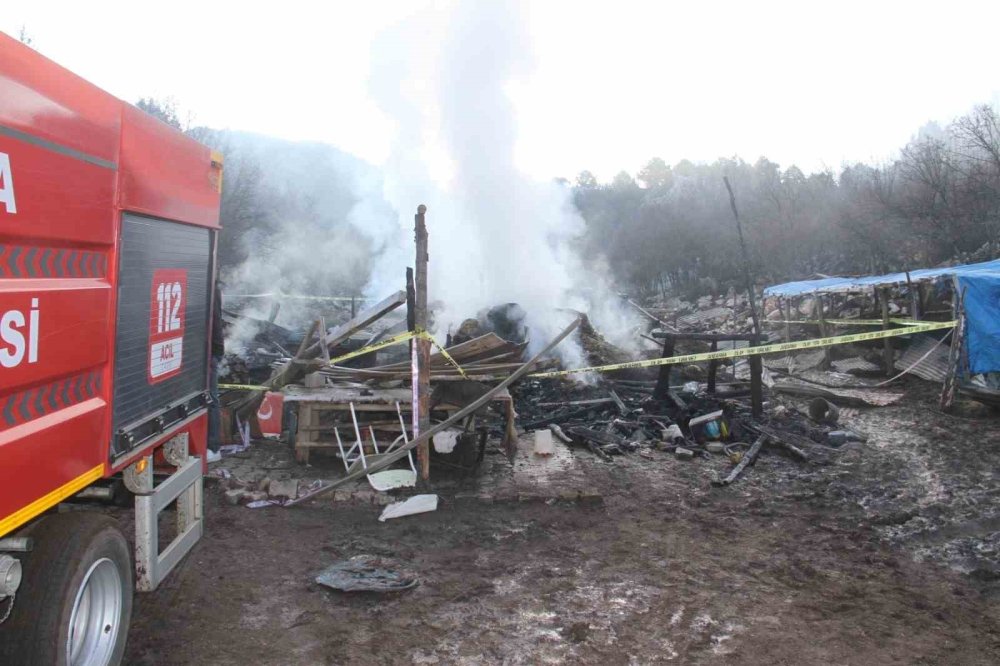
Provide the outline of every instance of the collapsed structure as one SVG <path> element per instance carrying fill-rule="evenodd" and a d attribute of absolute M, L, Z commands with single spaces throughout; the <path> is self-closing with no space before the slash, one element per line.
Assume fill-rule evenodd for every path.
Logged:
<path fill-rule="evenodd" d="M 365 476 L 381 491 L 429 480 L 431 457 L 442 470 L 475 471 L 492 437 L 513 461 L 521 434 L 544 432 L 538 451 L 545 455 L 549 437 L 611 463 L 614 455 L 667 451 L 682 459 L 722 454 L 732 459 L 732 474 L 716 481 L 723 485 L 734 481 L 762 451 L 774 451 L 800 461 L 821 460 L 848 441 L 864 439 L 864 434 L 845 430 L 838 424 L 836 405 L 880 406 L 898 401 L 903 395 L 888 384 L 907 372 L 945 383 L 942 400 L 953 400 L 955 378 L 993 372 L 996 331 L 989 314 L 989 297 L 997 288 L 998 262 L 862 278 L 824 278 L 769 287 L 761 293 L 763 331 L 754 332 L 748 299 L 737 295 L 691 305 L 676 301 L 645 307 L 625 298 L 648 322 L 635 336 L 645 348 L 637 357 L 609 344 L 582 314 L 574 325 L 588 368 L 564 368 L 555 356 L 522 362 L 527 345 L 520 307 L 506 303 L 465 322 L 440 345 L 428 331 L 427 293 L 420 290 L 421 261 L 427 259 L 424 207 L 416 215 L 417 271 L 407 270 L 407 288 L 359 311 L 352 302 L 350 319 L 331 328 L 318 318 L 297 341 L 271 322 L 260 323 L 258 332 L 280 353 L 264 354 L 268 378 L 249 385 L 231 384 L 225 401 L 239 421 L 252 423 L 268 391 L 282 392 L 285 436 L 300 463 L 314 462 L 313 453 L 332 454 L 344 464 L 345 477 L 313 485 L 279 503 L 292 504 Z M 812 400 L 807 411 L 780 402 L 781 394 Z M 988 393 L 987 380 L 961 381 L 963 390 Z M 400 459 L 405 467 L 391 477 L 375 478 Z M 864 379 L 864 375 L 897 373 L 884 382 Z M 912 341 L 898 355 L 896 347 L 903 339 Z M 959 344 L 943 345 L 953 335 Z"/>
<path fill-rule="evenodd" d="M 786 283 L 766 288 L 764 296 L 777 300 L 777 310 L 784 322 L 786 336 L 790 336 L 789 327 L 803 323 L 789 319 L 792 312 L 805 310 L 825 335 L 831 326 L 874 325 L 886 328 L 904 326 L 908 323 L 933 320 L 956 321 L 956 328 L 934 334 L 923 333 L 915 337 L 909 349 L 897 360 L 887 337 L 884 348 L 883 367 L 888 375 L 897 366 L 931 380 L 943 381 L 941 407 L 950 408 L 957 389 L 979 399 L 996 402 L 1000 396 L 1000 387 L 993 373 L 1000 372 L 1000 309 L 1000 260 L 979 263 L 858 277 L 829 277 Z M 875 322 L 863 320 L 863 308 L 871 308 L 880 318 Z M 832 311 L 850 316 L 838 321 L 828 321 Z M 950 338 L 949 346 L 941 346 Z M 909 319 L 898 319 L 905 314 Z"/>

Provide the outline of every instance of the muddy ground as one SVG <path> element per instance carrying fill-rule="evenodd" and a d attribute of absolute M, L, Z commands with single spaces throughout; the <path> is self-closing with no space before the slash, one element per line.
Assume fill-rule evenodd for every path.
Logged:
<path fill-rule="evenodd" d="M 490 502 L 489 480 L 444 484 L 438 512 L 379 523 L 379 506 L 326 500 L 300 507 L 253 510 L 225 503 L 218 483 L 207 485 L 207 535 L 158 592 L 137 597 L 126 662 L 134 665 L 225 664 L 991 664 L 1000 663 L 1000 504 L 995 470 L 1000 462 L 1000 417 L 951 417 L 936 412 L 936 387 L 916 380 L 904 384 L 908 396 L 898 406 L 843 411 L 843 420 L 872 436 L 866 444 L 849 444 L 817 464 L 796 462 L 768 452 L 739 483 L 727 488 L 710 487 L 710 472 L 729 468 L 724 459 L 681 461 L 659 450 L 627 455 L 608 465 L 581 451 L 573 452 L 574 483 L 602 496 L 575 500 L 522 495 Z M 336 593 L 312 582 L 326 565 L 361 553 L 391 558 L 420 578 L 419 588 L 391 595 Z M 503 473 L 493 457 L 484 475 Z"/>

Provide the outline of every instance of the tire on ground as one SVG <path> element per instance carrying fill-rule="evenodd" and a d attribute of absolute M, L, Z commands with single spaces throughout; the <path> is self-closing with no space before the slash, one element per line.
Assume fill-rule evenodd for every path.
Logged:
<path fill-rule="evenodd" d="M 87 573 L 94 563 L 106 558 L 112 562 L 120 577 L 122 596 L 117 641 L 108 664 L 118 665 L 123 657 L 131 617 L 134 586 L 129 545 L 116 521 L 104 515 L 85 510 L 45 516 L 25 532 L 34 539 L 34 549 L 22 557 L 23 579 L 10 616 L 0 627 L 0 663 L 28 666 L 45 666 L 68 663 L 67 656 L 70 619 L 75 601 Z"/>

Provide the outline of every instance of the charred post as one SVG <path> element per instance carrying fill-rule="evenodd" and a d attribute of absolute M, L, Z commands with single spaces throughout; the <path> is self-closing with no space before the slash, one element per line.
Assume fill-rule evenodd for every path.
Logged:
<path fill-rule="evenodd" d="M 751 377 L 751 400 L 752 414 L 754 418 L 761 418 L 763 415 L 763 364 L 761 355 L 753 355 L 748 357 Z M 751 342 L 750 346 L 758 346 L 758 342 Z"/>
<path fill-rule="evenodd" d="M 716 378 L 718 366 L 718 360 L 712 359 L 709 363 L 707 382 L 707 392 L 713 395 L 716 391 Z M 718 349 L 718 341 L 712 341 L 711 346 L 711 351 L 714 352 Z"/>
<path fill-rule="evenodd" d="M 422 337 L 416 337 L 411 341 L 412 359 L 413 421 L 413 437 L 417 438 L 430 429 L 430 342 Z M 415 216 L 415 241 L 416 251 L 413 308 L 413 326 L 415 331 L 422 333 L 426 332 L 428 323 L 427 302 L 428 246 L 428 234 L 425 222 L 426 205 L 420 205 Z M 426 438 L 421 441 L 417 448 L 420 478 L 424 481 L 429 480 L 429 443 Z"/>
<path fill-rule="evenodd" d="M 653 395 L 654 399 L 658 400 L 662 400 L 666 398 L 670 387 L 670 381 L 671 365 L 663 365 L 659 367 L 657 381 Z M 664 343 L 661 358 L 669 358 L 674 355 L 675 339 L 670 336 L 664 338 Z"/>
<path fill-rule="evenodd" d="M 882 318 L 882 330 L 888 330 L 891 326 L 889 310 L 889 289 L 884 287 L 879 289 L 879 296 Z M 883 365 L 886 376 L 891 376 L 893 371 L 893 353 L 892 342 L 889 338 L 885 338 L 883 352 Z"/>
<path fill-rule="evenodd" d="M 826 317 L 826 304 L 824 295 L 816 295 L 816 313 L 818 318 L 820 334 L 824 338 L 830 336 L 830 332 Z M 823 348 L 823 360 L 821 366 L 823 370 L 829 370 L 832 364 L 832 353 L 829 347 Z"/>

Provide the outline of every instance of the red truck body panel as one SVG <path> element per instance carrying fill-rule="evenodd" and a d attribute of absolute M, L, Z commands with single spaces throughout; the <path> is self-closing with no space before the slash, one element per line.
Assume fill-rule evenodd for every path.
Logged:
<path fill-rule="evenodd" d="M 218 230 L 221 172 L 221 158 L 214 159 L 209 149 L 154 118 L 104 92 L 0 32 L 0 537 L 101 477 L 110 475 L 179 432 L 188 431 L 194 452 L 205 451 L 206 417 L 200 409 L 131 449 L 112 454 L 112 415 L 119 266 L 121 260 L 123 212 L 141 214 L 152 225 L 185 225 Z M 200 330 L 197 349 L 186 350 L 185 362 L 207 358 L 207 337 Z M 135 322 L 135 335 L 148 335 L 150 322 Z M 205 235 L 212 249 L 201 254 L 214 258 L 214 234 Z"/>

